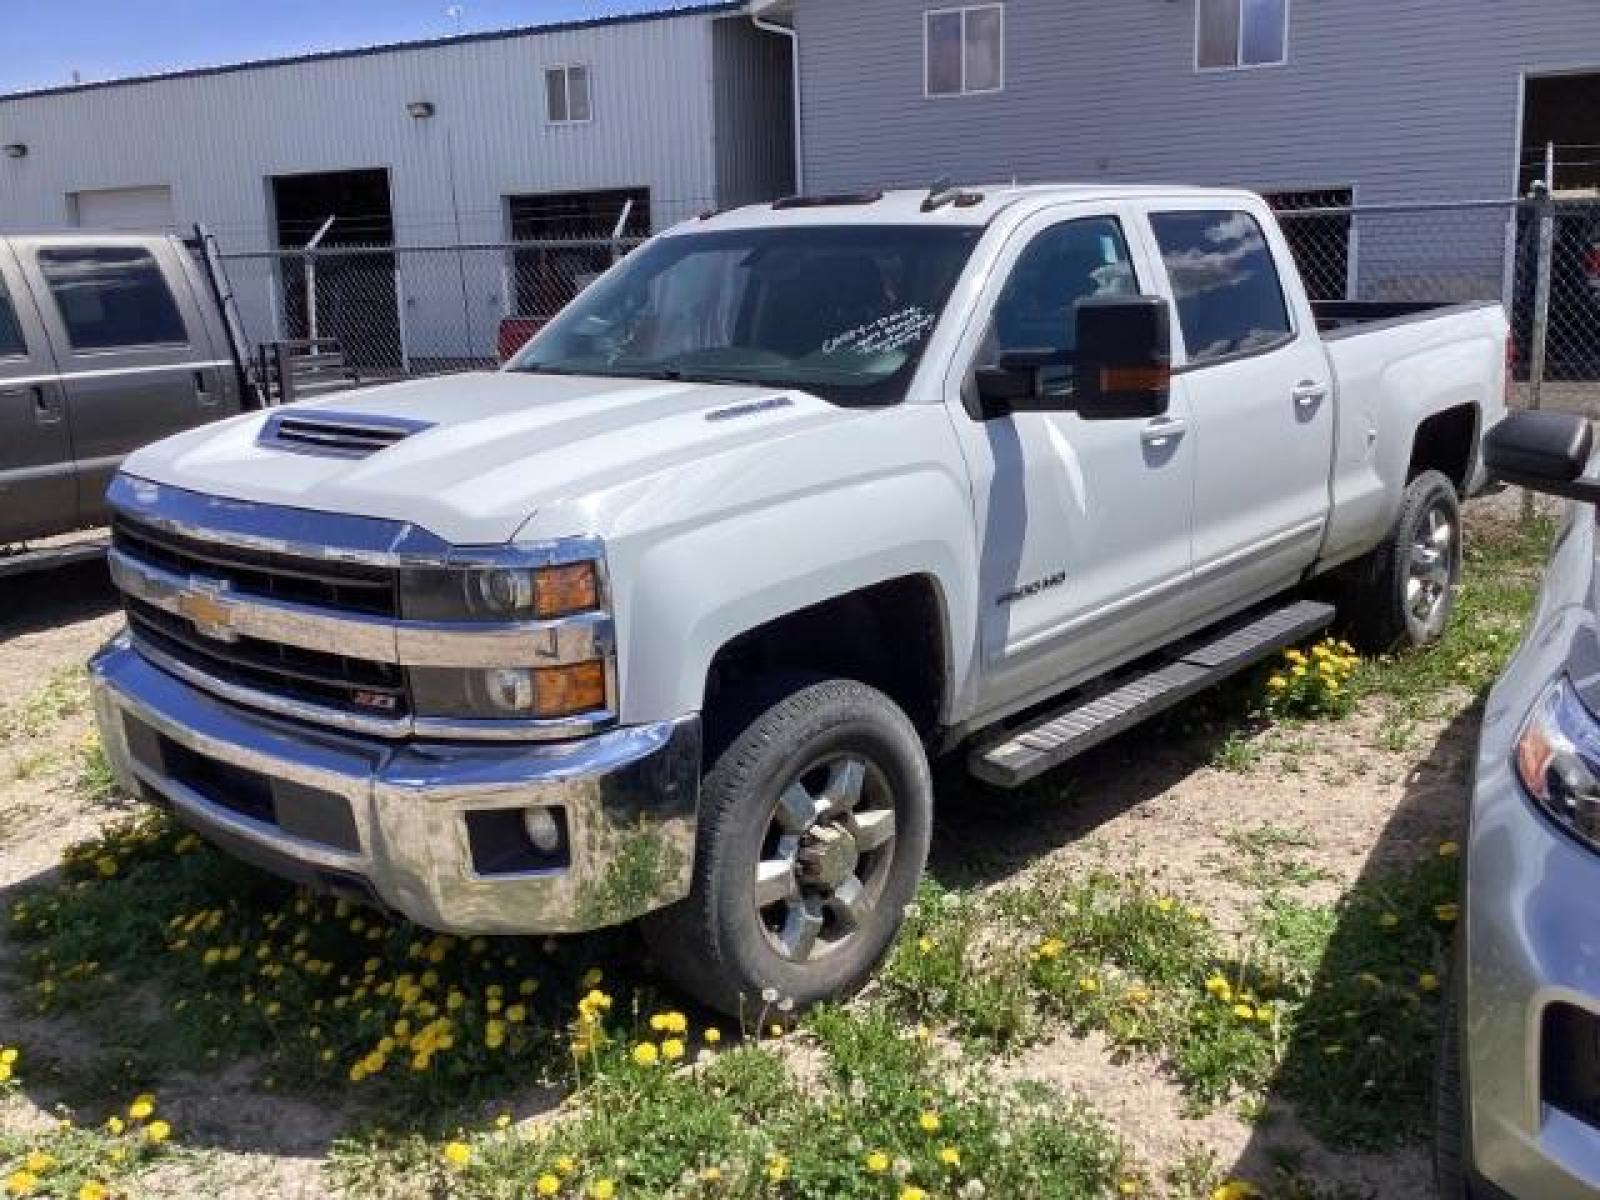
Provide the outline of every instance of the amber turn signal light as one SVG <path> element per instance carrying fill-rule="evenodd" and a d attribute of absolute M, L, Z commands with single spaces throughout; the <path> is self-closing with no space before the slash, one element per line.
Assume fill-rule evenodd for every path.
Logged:
<path fill-rule="evenodd" d="M 534 608 L 536 616 L 542 619 L 549 619 L 599 608 L 599 582 L 596 564 L 592 560 L 540 569 L 533 574 Z"/>
<path fill-rule="evenodd" d="M 566 666 L 534 671 L 534 711 L 539 718 L 557 718 L 603 709 L 606 703 L 606 680 L 604 664 L 598 659 Z"/>

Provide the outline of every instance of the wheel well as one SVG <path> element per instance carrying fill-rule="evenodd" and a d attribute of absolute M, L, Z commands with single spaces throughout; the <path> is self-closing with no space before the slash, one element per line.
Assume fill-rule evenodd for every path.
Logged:
<path fill-rule="evenodd" d="M 921 575 L 887 581 L 792 612 L 735 637 L 717 652 L 707 674 L 705 708 L 711 710 L 720 694 L 778 671 L 813 671 L 833 677 L 854 679 L 878 688 L 895 701 L 925 736 L 939 724 L 946 676 L 942 605 L 933 580 Z"/>
<path fill-rule="evenodd" d="M 1437 413 L 1423 421 L 1416 433 L 1407 474 L 1408 482 L 1427 470 L 1439 470 L 1454 482 L 1459 492 L 1464 492 L 1469 483 L 1475 456 L 1480 413 L 1475 405 L 1464 405 Z"/>

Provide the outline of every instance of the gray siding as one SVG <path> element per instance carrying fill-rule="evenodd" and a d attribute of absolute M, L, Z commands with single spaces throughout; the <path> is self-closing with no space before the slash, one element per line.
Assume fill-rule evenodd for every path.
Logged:
<path fill-rule="evenodd" d="M 710 75 L 710 17 L 687 15 L 507 37 L 446 43 L 32 96 L 0 98 L 0 142 L 22 141 L 31 147 L 26 159 L 0 159 L 0 230 L 60 228 L 69 221 L 67 195 L 81 190 L 142 185 L 170 185 L 178 222 L 207 221 L 228 251 L 265 249 L 273 244 L 267 178 L 279 174 L 377 167 L 388 168 L 398 244 L 431 245 L 506 237 L 502 197 L 510 194 L 648 185 L 656 225 L 669 224 L 714 203 L 716 184 Z M 592 122 L 554 126 L 546 120 L 543 68 L 572 62 L 591 67 Z M 432 119 L 414 120 L 405 109 L 412 100 L 431 100 L 438 108 Z"/>
<path fill-rule="evenodd" d="M 713 26 L 713 60 L 717 203 L 718 208 L 772 199 L 794 191 L 791 54 L 787 38 L 757 30 L 746 17 L 718 19 Z"/>
<path fill-rule="evenodd" d="M 1006 0 L 1005 90 L 994 95 L 928 99 L 923 94 L 922 13 L 953 0 L 798 0 L 807 191 L 822 191 L 881 184 L 923 185 L 946 173 L 960 180 L 1129 180 L 1237 184 L 1263 190 L 1354 185 L 1359 203 L 1508 197 L 1515 189 L 1522 72 L 1600 67 L 1600 8 L 1586 0 L 1292 0 L 1289 63 L 1280 67 L 1201 73 L 1194 70 L 1195 0 Z"/>

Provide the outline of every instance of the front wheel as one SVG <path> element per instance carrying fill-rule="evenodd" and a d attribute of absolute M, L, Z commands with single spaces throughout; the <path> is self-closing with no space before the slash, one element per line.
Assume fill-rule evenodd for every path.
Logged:
<path fill-rule="evenodd" d="M 704 777 L 693 889 L 687 899 L 642 921 L 643 932 L 663 972 L 703 1003 L 737 1017 L 753 1018 L 779 998 L 799 1008 L 849 993 L 862 984 L 888 951 L 925 866 L 931 830 L 932 792 L 929 769 L 920 739 L 904 713 L 884 694 L 854 680 L 777 680 L 725 700 L 709 718 L 733 734 Z"/>
<path fill-rule="evenodd" d="M 1453 608 L 1462 559 L 1462 524 L 1456 488 L 1449 478 L 1437 471 L 1422 472 L 1405 489 L 1396 522 L 1382 543 L 1344 571 L 1340 598 L 1341 616 L 1361 649 L 1373 654 L 1432 644 L 1442 636 Z"/>

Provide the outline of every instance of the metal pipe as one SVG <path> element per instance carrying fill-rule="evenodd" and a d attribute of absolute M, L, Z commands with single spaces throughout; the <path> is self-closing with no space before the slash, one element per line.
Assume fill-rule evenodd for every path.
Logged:
<path fill-rule="evenodd" d="M 792 107 L 791 134 L 793 141 L 794 167 L 794 193 L 804 194 L 803 118 L 801 105 L 802 93 L 800 66 L 800 45 L 797 32 L 794 28 L 780 25 L 768 20 L 757 11 L 751 14 L 752 23 L 756 29 L 788 39 L 791 47 L 791 79 Z"/>
<path fill-rule="evenodd" d="M 318 247 L 335 222 L 337 215 L 330 215 L 323 224 L 303 248 L 305 253 L 304 274 L 306 293 L 308 338 L 315 341 L 318 337 L 318 315 L 316 289 L 316 278 L 315 255 Z"/>

